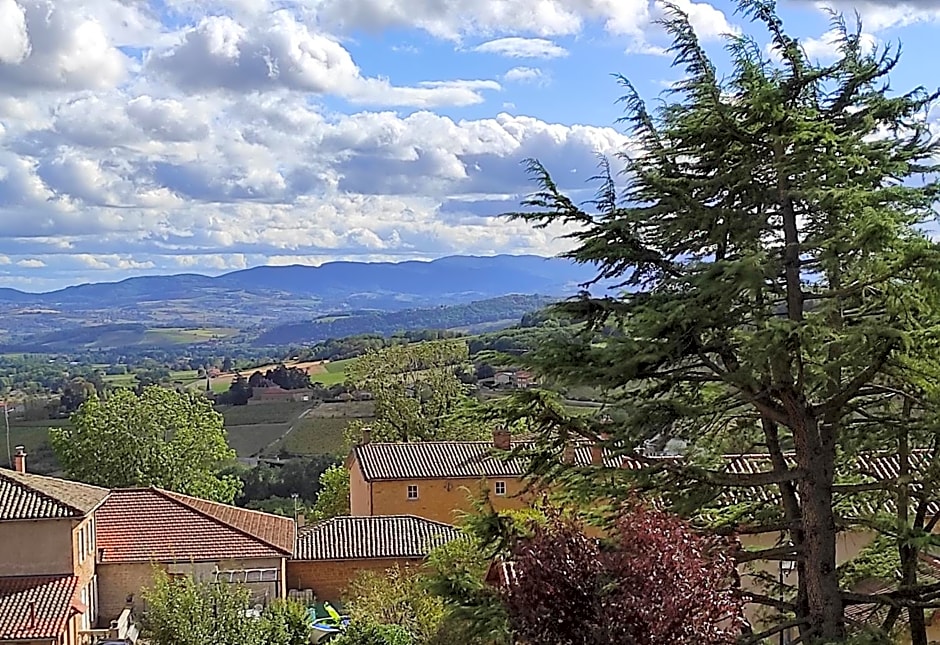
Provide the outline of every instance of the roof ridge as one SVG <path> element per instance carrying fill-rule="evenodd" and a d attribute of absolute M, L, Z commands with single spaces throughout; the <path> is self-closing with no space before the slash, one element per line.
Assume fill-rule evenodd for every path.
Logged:
<path fill-rule="evenodd" d="M 225 504 L 163 489 L 154 486 L 150 488 L 166 498 L 220 525 L 235 531 L 252 539 L 256 540 L 281 552 L 287 552 L 281 545 L 277 544 L 266 538 L 250 532 L 223 520 L 187 502 L 186 500 L 195 500 L 199 502 L 233 509 L 240 512 L 246 511 L 260 515 L 269 516 L 274 515 L 251 509 L 245 509 L 232 505 Z M 296 540 L 296 524 L 294 524 L 294 534 L 292 540 Z M 289 520 L 289 517 L 273 516 L 279 519 Z"/>
<path fill-rule="evenodd" d="M 383 515 L 344 515 L 336 516 L 315 522 L 304 527 L 298 528 L 298 537 L 330 524 L 338 523 L 349 520 L 363 522 L 368 522 L 378 520 L 415 520 L 420 523 L 429 524 L 460 531 L 460 528 L 452 524 L 435 520 L 412 514 L 385 514 Z"/>
<path fill-rule="evenodd" d="M 357 444 L 356 448 L 378 445 L 417 445 L 440 444 L 493 444 L 492 440 L 428 440 L 424 441 L 399 442 L 389 441 L 384 442 L 376 441 L 363 444 Z"/>
<path fill-rule="evenodd" d="M 55 478 L 29 473 L 23 473 L 8 469 L 0 469 L 0 477 L 23 490 L 29 493 L 39 496 L 45 500 L 66 508 L 82 517 L 86 515 L 84 511 L 73 505 L 55 497 L 45 492 L 29 486 L 17 477 L 10 477 L 8 473 L 14 473 L 18 476 L 35 477 L 51 480 Z M 58 479 L 58 481 L 66 481 L 71 482 L 71 480 Z M 87 484 L 81 485 L 92 486 Z"/>

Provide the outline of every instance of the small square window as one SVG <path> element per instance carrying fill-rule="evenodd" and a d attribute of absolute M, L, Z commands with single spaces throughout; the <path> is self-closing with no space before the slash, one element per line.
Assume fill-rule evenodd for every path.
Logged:
<path fill-rule="evenodd" d="M 418 485 L 408 485 L 407 490 L 407 500 L 414 500 L 418 499 Z"/>
<path fill-rule="evenodd" d="M 506 481 L 496 481 L 495 484 L 495 494 L 498 496 L 506 496 Z"/>

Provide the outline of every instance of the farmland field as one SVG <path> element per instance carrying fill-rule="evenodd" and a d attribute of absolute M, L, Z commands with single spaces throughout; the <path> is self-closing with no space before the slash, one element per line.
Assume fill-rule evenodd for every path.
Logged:
<path fill-rule="evenodd" d="M 226 426 L 243 426 L 259 424 L 283 424 L 294 419 L 305 410 L 314 406 L 309 402 L 278 402 L 274 403 L 251 404 L 243 406 L 221 406 L 216 409 L 223 414 Z"/>
<path fill-rule="evenodd" d="M 282 364 L 288 368 L 295 368 L 307 371 L 311 376 L 311 380 L 319 380 L 320 375 L 326 373 L 326 367 L 322 361 L 314 361 L 296 362 L 286 361 Z M 229 372 L 224 372 L 210 379 L 212 389 L 217 392 L 227 390 L 232 381 L 237 376 L 233 370 Z M 280 364 L 276 363 L 272 363 L 238 370 L 245 378 L 249 378 L 256 371 L 264 373 L 270 370 L 277 368 Z"/>
<path fill-rule="evenodd" d="M 239 457 L 246 457 L 253 456 L 259 453 L 270 444 L 274 442 L 288 430 L 288 424 L 259 424 L 236 426 L 226 426 L 226 431 L 230 445 L 236 452 Z"/>
<path fill-rule="evenodd" d="M 102 379 L 104 382 L 117 387 L 135 387 L 137 383 L 135 373 L 131 373 L 103 375 Z M 175 383 L 180 383 L 184 385 L 191 385 L 203 382 L 197 375 L 197 370 L 184 370 L 180 371 L 170 371 L 170 380 Z"/>
<path fill-rule="evenodd" d="M 326 386 L 332 385 L 345 382 L 346 378 L 346 370 L 356 359 L 354 358 L 337 361 L 326 362 L 321 365 L 326 369 L 319 373 L 311 373 L 311 381 L 315 382 L 319 382 Z"/>
<path fill-rule="evenodd" d="M 294 423 L 294 429 L 275 445 L 264 452 L 269 455 L 274 455 L 282 451 L 299 456 L 309 456 L 322 454 L 341 455 L 345 453 L 344 432 L 349 423 L 355 419 L 360 419 L 365 423 L 373 419 L 374 405 L 371 401 L 351 401 L 349 402 L 325 402 L 315 407 L 306 415 Z"/>
<path fill-rule="evenodd" d="M 344 438 L 344 432 L 353 418 L 340 416 L 334 417 L 316 417 L 311 415 L 300 421 L 292 432 L 277 447 L 276 451 L 282 448 L 291 455 L 308 456 L 324 454 L 344 456 L 346 449 Z M 362 421 L 367 423 L 373 418 L 369 417 L 361 417 Z"/>

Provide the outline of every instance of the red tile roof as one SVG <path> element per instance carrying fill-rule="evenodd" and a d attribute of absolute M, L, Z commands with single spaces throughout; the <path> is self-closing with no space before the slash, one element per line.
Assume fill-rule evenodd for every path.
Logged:
<path fill-rule="evenodd" d="M 176 562 L 285 557 L 292 554 L 296 530 L 292 519 L 206 501 L 154 488 L 115 490 L 96 513 L 97 541 L 101 563 L 134 562 Z"/>
<path fill-rule="evenodd" d="M 78 578 L 70 576 L 28 576 L 26 577 L 0 577 L 0 642 L 23 640 L 57 640 L 66 628 L 68 619 L 74 611 L 81 610 L 75 601 Z"/>
<path fill-rule="evenodd" d="M 217 503 L 168 491 L 161 491 L 166 495 L 212 518 L 236 528 L 269 544 L 287 552 L 293 552 L 296 526 L 292 519 L 263 512 L 240 508 L 235 506 Z"/>

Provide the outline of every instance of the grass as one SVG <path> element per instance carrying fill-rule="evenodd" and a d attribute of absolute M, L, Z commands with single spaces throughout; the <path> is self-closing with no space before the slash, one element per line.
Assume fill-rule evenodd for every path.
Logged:
<path fill-rule="evenodd" d="M 325 371 L 311 375 L 311 381 L 315 382 L 319 382 L 326 386 L 342 383 L 346 382 L 346 372 L 348 368 L 357 359 L 347 359 L 325 363 Z"/>
<path fill-rule="evenodd" d="M 348 402 L 322 403 L 311 411 L 309 417 L 320 418 L 369 418 L 373 416 L 375 408 L 374 402 L 370 401 L 352 401 Z"/>
<path fill-rule="evenodd" d="M 325 364 L 327 372 L 332 373 L 345 373 L 349 366 L 355 363 L 356 358 L 350 358 L 337 361 L 332 361 Z"/>
<path fill-rule="evenodd" d="M 182 345 L 206 342 L 212 340 L 229 338 L 238 334 L 238 330 L 231 328 L 150 328 L 145 331 L 139 343 L 143 345 Z"/>
<path fill-rule="evenodd" d="M 216 408 L 224 415 L 226 427 L 237 426 L 285 424 L 293 420 L 305 410 L 313 405 L 308 402 L 291 402 L 283 402 L 256 404 L 251 404 L 243 406 L 220 406 Z"/>
<path fill-rule="evenodd" d="M 198 370 L 181 370 L 177 371 L 171 371 L 169 379 L 171 382 L 178 383 L 189 386 L 202 383 L 204 379 L 198 377 Z M 134 387 L 137 383 L 135 373 L 127 373 L 123 374 L 107 374 L 102 377 L 103 381 L 117 387 Z M 105 366 L 101 369 L 105 369 L 109 366 Z M 229 389 L 227 383 L 225 389 Z"/>
<path fill-rule="evenodd" d="M 226 430 L 230 446 L 234 449 L 239 457 L 246 457 L 256 455 L 286 432 L 289 426 L 285 424 L 254 424 L 239 426 L 227 426 Z"/>
<path fill-rule="evenodd" d="M 314 417 L 310 416 L 298 423 L 295 428 L 282 443 L 275 447 L 274 453 L 281 448 L 292 454 L 302 456 L 309 456 L 325 454 L 336 455 L 341 455 L 345 453 L 344 431 L 353 419 L 349 417 Z M 368 422 L 370 418 L 362 418 L 363 422 Z"/>
<path fill-rule="evenodd" d="M 107 374 L 102 377 L 102 380 L 107 383 L 117 387 L 134 387 L 137 383 L 135 374 L 131 373 L 124 374 Z"/>
<path fill-rule="evenodd" d="M 48 440 L 48 429 L 54 427 L 64 427 L 70 423 L 67 419 L 28 421 L 10 419 L 10 442 L 11 448 L 22 444 L 28 454 L 28 469 L 33 472 L 43 474 L 55 471 L 59 467 L 53 456 Z M 0 434 L 3 438 L 0 444 L 0 466 L 9 467 L 6 448 L 5 428 L 1 427 Z"/>

